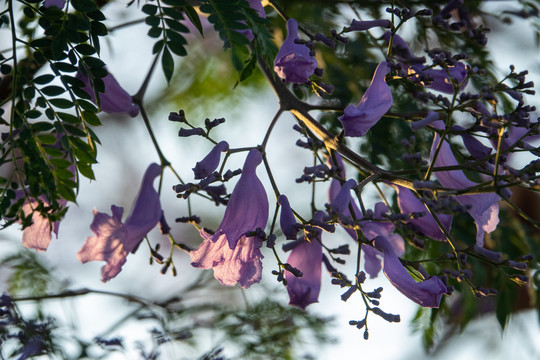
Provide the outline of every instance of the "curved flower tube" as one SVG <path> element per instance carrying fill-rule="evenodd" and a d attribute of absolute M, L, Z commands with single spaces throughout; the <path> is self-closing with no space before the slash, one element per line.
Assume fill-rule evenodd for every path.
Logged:
<path fill-rule="evenodd" d="M 445 241 L 446 238 L 443 232 L 437 224 L 433 216 L 428 212 L 427 207 L 408 189 L 400 186 L 396 186 L 398 205 L 402 213 L 425 212 L 424 216 L 417 218 L 412 218 L 410 222 L 419 232 L 430 238 L 441 241 Z M 452 224 L 452 216 L 447 214 L 437 214 L 437 217 L 445 229 L 449 232 Z"/>
<path fill-rule="evenodd" d="M 370 85 L 364 94 L 358 106 L 350 105 L 346 107 L 342 116 L 338 118 L 341 122 L 345 132 L 345 136 L 357 137 L 365 135 L 373 125 L 375 125 L 390 108 L 392 106 L 393 100 L 390 89 L 386 83 L 385 76 L 391 71 L 386 62 L 381 62 L 376 69 Z"/>
<path fill-rule="evenodd" d="M 77 258 L 83 263 L 96 260 L 108 262 L 102 269 L 102 281 L 106 282 L 115 277 L 120 272 L 128 254 L 134 250 L 148 233 L 160 220 L 162 213 L 159 196 L 153 185 L 154 179 L 161 174 L 161 167 L 153 162 L 147 169 L 144 175 L 140 189 L 130 214 L 123 224 L 121 220 L 124 208 L 113 205 L 111 207 L 112 216 L 94 210 L 94 219 L 90 228 L 95 235 L 87 238 L 84 245 L 77 254 Z"/>
<path fill-rule="evenodd" d="M 481 247 L 484 242 L 484 233 L 495 230 L 499 221 L 498 214 L 499 209 L 498 202 L 500 198 L 497 194 L 491 193 L 483 193 L 481 194 L 475 194 L 457 195 L 456 200 L 462 205 L 468 208 L 468 212 L 473 218 L 477 227 L 476 244 Z M 478 185 L 476 183 L 468 179 L 461 170 L 452 170 L 450 171 L 436 171 L 434 173 L 439 182 L 445 187 L 451 189 L 463 189 Z M 458 162 L 455 158 L 447 141 L 443 141 L 439 152 L 435 161 L 434 166 L 438 167 L 451 166 L 457 166 Z M 432 162 L 436 150 L 441 140 L 440 136 L 436 132 L 431 150 L 430 158 Z"/>
<path fill-rule="evenodd" d="M 104 93 L 99 93 L 100 105 L 100 109 L 108 113 L 126 113 L 133 117 L 137 116 L 139 112 L 139 107 L 133 103 L 132 97 L 122 88 L 112 74 L 108 73 L 109 74 L 102 79 L 104 81 L 105 89 Z M 79 70 L 75 76 L 86 84 L 83 90 L 89 94 L 93 102 L 97 104 L 97 100 L 89 78 L 83 71 Z"/>
<path fill-rule="evenodd" d="M 206 157 L 199 162 L 198 161 L 193 169 L 195 179 L 203 179 L 207 177 L 213 173 L 217 168 L 219 164 L 221 152 L 225 152 L 229 150 L 229 145 L 226 141 L 222 141 L 214 147 Z"/>
<path fill-rule="evenodd" d="M 447 289 L 440 279 L 436 276 L 417 283 L 410 275 L 401 263 L 398 257 L 395 253 L 392 246 L 385 237 L 379 236 L 374 239 L 374 246 L 382 251 L 383 255 L 383 270 L 385 275 L 395 288 L 411 300 L 424 307 L 434 308 L 438 308 L 443 294 L 447 293 Z"/>
<path fill-rule="evenodd" d="M 297 277 L 288 271 L 284 275 L 287 282 L 287 289 L 290 300 L 289 305 L 297 306 L 304 309 L 309 305 L 318 301 L 321 286 L 322 258 L 321 232 L 319 229 L 316 236 L 309 241 L 305 239 L 291 251 L 287 263 L 298 270 L 302 273 L 302 277 Z M 321 218 L 322 212 L 314 216 Z"/>
<path fill-rule="evenodd" d="M 295 19 L 290 18 L 287 22 L 287 36 L 282 45 L 276 57 L 274 64 L 274 70 L 280 78 L 284 79 L 287 82 L 299 84 L 308 82 L 310 77 L 314 72 L 317 67 L 317 62 L 313 55 L 312 57 L 311 51 L 305 44 L 297 44 L 295 41 L 300 39 L 298 35 L 298 24 Z"/>
<path fill-rule="evenodd" d="M 203 229 L 201 233 L 204 242 L 197 249 L 190 252 L 192 266 L 205 269 L 213 268 L 215 278 L 225 285 L 230 286 L 239 283 L 241 287 L 246 288 L 260 281 L 262 268 L 260 248 L 263 240 L 257 235 L 247 236 L 247 233 L 260 229 L 265 229 L 268 218 L 268 201 L 264 187 L 256 175 L 256 168 L 263 161 L 260 152 L 254 149 L 249 152 L 244 165 L 242 174 L 231 195 L 222 221 L 215 234 L 210 234 Z"/>
<path fill-rule="evenodd" d="M 279 195 L 278 202 L 281 207 L 280 221 L 280 225 L 283 233 L 286 237 L 286 239 L 291 240 L 296 240 L 299 227 L 298 229 L 299 224 L 296 221 L 296 219 L 288 201 L 287 197 L 284 195 Z"/>

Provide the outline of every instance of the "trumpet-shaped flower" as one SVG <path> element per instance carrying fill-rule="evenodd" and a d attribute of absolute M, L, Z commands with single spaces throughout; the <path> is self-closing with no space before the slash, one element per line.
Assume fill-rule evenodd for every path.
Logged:
<path fill-rule="evenodd" d="M 256 168 L 262 161 L 262 155 L 256 150 L 251 150 L 246 159 L 241 176 L 230 197 L 222 222 L 214 234 L 210 234 L 203 229 L 201 233 L 204 242 L 197 249 L 190 252 L 192 266 L 206 269 L 213 268 L 215 277 L 223 284 L 231 286 L 238 282 L 241 287 L 247 288 L 260 280 L 262 267 L 261 261 L 262 255 L 259 249 L 263 240 L 256 234 L 249 236 L 247 234 L 266 227 L 268 216 L 268 201 L 264 187 L 256 175 Z"/>
<path fill-rule="evenodd" d="M 110 113 L 126 113 L 133 117 L 137 116 L 139 112 L 139 107 L 133 103 L 132 97 L 122 88 L 112 74 L 108 73 L 109 74 L 102 79 L 105 86 L 105 90 L 103 93 L 99 93 L 100 105 L 101 110 Z M 79 70 L 75 76 L 86 84 L 83 90 L 90 95 L 93 102 L 97 104 L 97 100 L 88 75 Z"/>
<path fill-rule="evenodd" d="M 274 64 L 274 69 L 278 76 L 287 82 L 296 83 L 305 83 L 309 81 L 309 78 L 314 72 L 317 67 L 317 61 L 311 53 L 311 51 L 306 45 L 295 43 L 300 39 L 298 35 L 298 24 L 295 19 L 290 18 L 287 22 L 287 36 L 280 49 L 276 57 Z"/>
<path fill-rule="evenodd" d="M 462 205 L 468 208 L 468 212 L 474 220 L 477 228 L 477 232 L 476 241 L 477 245 L 482 246 L 485 232 L 491 232 L 496 229 L 499 220 L 498 215 L 499 207 L 497 202 L 501 199 L 497 194 L 491 193 L 483 193 L 481 194 L 469 194 L 456 196 L 456 200 Z M 435 175 L 441 184 L 445 187 L 451 189 L 464 189 L 478 185 L 467 178 L 462 170 L 451 170 L 449 171 L 436 171 Z M 443 141 L 441 145 L 441 139 L 439 135 L 435 134 L 430 156 L 432 160 L 436 151 L 440 144 L 440 150 L 434 164 L 436 167 L 457 166 L 458 164 L 447 141 Z"/>
<path fill-rule="evenodd" d="M 291 240 L 296 240 L 298 231 L 299 229 L 299 225 L 296 221 L 294 214 L 291 208 L 287 198 L 285 195 L 280 195 L 278 199 L 278 203 L 280 204 L 281 208 L 280 221 L 280 225 L 283 233 L 286 237 L 286 239 Z"/>
<path fill-rule="evenodd" d="M 417 231 L 418 231 L 424 235 L 436 240 L 445 241 L 446 238 L 443 232 L 437 224 L 434 218 L 429 212 L 425 204 L 420 200 L 408 189 L 400 186 L 396 186 L 398 205 L 402 213 L 410 213 L 421 212 L 425 213 L 424 216 L 417 218 L 412 218 L 410 221 Z M 452 220 L 452 216 L 447 214 L 437 214 L 437 217 L 446 231 L 450 231 Z"/>
<path fill-rule="evenodd" d="M 58 236 L 60 221 L 56 221 L 52 223 L 38 211 L 34 210 L 39 203 L 34 199 L 27 201 L 23 204 L 22 209 L 25 215 L 26 216 L 32 213 L 32 224 L 26 227 L 23 231 L 22 242 L 23 246 L 35 250 L 39 252 L 46 251 L 52 238 L 52 231 Z M 61 199 L 59 202 L 61 208 L 68 204 L 66 200 Z M 22 191 L 17 193 L 18 197 L 22 196 Z M 45 201 L 43 205 L 47 206 L 48 205 Z"/>
<path fill-rule="evenodd" d="M 316 229 L 317 233 L 309 242 L 306 238 L 291 251 L 287 263 L 301 272 L 301 276 L 296 276 L 288 271 L 284 274 L 287 282 L 287 289 L 290 300 L 289 304 L 305 309 L 309 305 L 318 301 L 321 284 L 322 251 L 321 238 L 321 231 Z M 322 217 L 322 211 L 314 216 L 319 221 Z"/>
<path fill-rule="evenodd" d="M 358 106 L 350 105 L 346 107 L 342 116 L 338 118 L 341 122 L 345 132 L 345 136 L 357 137 L 365 135 L 373 125 L 375 125 L 390 108 L 392 106 L 393 100 L 390 89 L 386 83 L 385 76 L 391 71 L 386 62 L 381 62 L 377 67 L 370 85 L 364 94 Z"/>
<path fill-rule="evenodd" d="M 217 168 L 219 164 L 220 160 L 220 153 L 228 151 L 229 147 L 228 143 L 226 141 L 222 141 L 216 145 L 204 159 L 197 163 L 193 169 L 195 177 L 195 179 L 203 179 L 207 177 L 213 173 Z"/>
<path fill-rule="evenodd" d="M 90 236 L 77 254 L 77 258 L 83 263 L 95 260 L 108 262 L 102 269 L 102 281 L 105 282 L 113 278 L 120 272 L 128 254 L 134 250 L 148 233 L 160 220 L 162 213 L 159 196 L 153 185 L 154 180 L 161 172 L 161 167 L 154 163 L 149 166 L 144 175 L 140 189 L 130 214 L 123 224 L 121 220 L 124 208 L 113 205 L 111 206 L 112 216 L 94 210 L 94 219 L 90 227 L 95 236 Z"/>
<path fill-rule="evenodd" d="M 383 255 L 383 270 L 386 276 L 395 288 L 407 297 L 423 307 L 438 308 L 443 294 L 447 293 L 447 289 L 438 277 L 432 277 L 421 282 L 416 282 L 410 275 L 401 263 L 398 257 L 395 253 L 391 244 L 384 236 L 379 236 L 374 239 L 374 246 L 382 251 Z"/>

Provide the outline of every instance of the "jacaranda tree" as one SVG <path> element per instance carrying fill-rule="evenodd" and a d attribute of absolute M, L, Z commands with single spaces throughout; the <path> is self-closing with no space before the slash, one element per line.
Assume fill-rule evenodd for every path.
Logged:
<path fill-rule="evenodd" d="M 22 228 L 22 246 L 31 249 L 6 256 L 0 265 L 5 272 L 0 300 L 0 358 L 26 359 L 40 354 L 60 358 L 95 358 L 126 350 L 123 343 L 112 331 L 89 342 L 73 337 L 76 351 L 64 349 L 53 316 L 42 309 L 41 301 L 100 294 L 128 300 L 134 309 L 129 319 L 152 319 L 155 323 L 153 348 L 140 347 L 140 356 L 149 359 L 159 358 L 163 344 L 197 342 L 196 334 L 211 326 L 232 342 L 240 358 L 298 359 L 295 346 L 308 336 L 325 343 L 325 319 L 309 312 L 309 305 L 319 301 L 322 271 L 327 271 L 343 302 L 358 296 L 366 307 L 351 315 L 349 324 L 358 328 L 359 337 L 369 341 L 369 320 L 375 315 L 391 323 L 400 321 L 400 316 L 385 310 L 385 292 L 369 280 L 383 275 L 404 297 L 419 305 L 417 322 L 427 313 L 429 320 L 423 327 L 426 348 L 435 344 L 435 324 L 455 323 L 464 328 L 477 314 L 494 311 L 503 330 L 513 312 L 539 306 L 540 200 L 539 122 L 527 70 L 510 66 L 501 78 L 492 55 L 486 48 L 491 24 L 522 23 L 524 30 L 540 36 L 539 4 L 533 0 L 508 2 L 494 13 L 482 0 L 297 1 L 265 0 L 156 0 L 124 2 L 134 20 L 125 21 L 108 13 L 109 0 L 4 0 L 0 13 L 0 106 L 1 145 L 0 158 L 0 213 L 2 228 L 16 226 Z M 195 279 L 186 291 L 164 301 L 117 292 L 113 285 L 105 292 L 55 283 L 39 257 L 62 232 L 63 218 L 77 199 L 83 178 L 108 184 L 94 175 L 94 166 L 100 159 L 100 132 L 114 120 L 128 117 L 144 125 L 155 151 L 154 162 L 139 165 L 146 170 L 127 216 L 121 206 L 93 210 L 93 219 L 80 234 L 79 262 L 102 261 L 101 281 L 122 277 L 122 267 L 134 257 L 150 257 L 150 263 L 162 264 L 161 274 L 182 277 L 174 263 L 189 262 L 203 276 L 210 271 L 221 286 L 247 289 L 256 283 L 277 281 L 290 300 L 288 305 L 266 297 L 245 311 L 199 300 L 186 305 L 181 298 L 193 291 L 216 286 L 215 280 Z M 180 100 L 167 119 L 153 115 L 149 79 L 160 77 L 167 92 L 176 92 L 180 82 L 175 76 L 191 56 L 194 43 L 215 34 L 220 37 L 197 66 L 226 54 L 227 76 L 215 80 L 233 92 L 254 82 L 273 89 L 279 105 L 272 114 L 258 114 L 249 120 L 265 130 L 262 138 L 232 131 L 237 148 L 221 136 L 234 118 L 195 119 Z M 128 94 L 106 64 L 110 59 L 102 55 L 103 45 L 133 53 L 132 59 L 153 58 L 136 94 Z M 160 122 L 178 134 L 178 140 L 213 149 L 196 163 L 173 161 L 153 129 Z M 274 128 L 289 112 L 297 122 L 289 125 L 297 143 L 279 142 L 280 150 L 301 148 L 313 160 L 301 166 L 287 158 L 272 162 Z M 110 34 L 119 28 L 144 25 L 153 44 L 151 52 L 136 44 L 118 44 Z M 175 235 L 175 227 L 201 234 L 196 247 Z M 211 345 L 199 358 L 220 359 L 227 357 L 223 346 Z M 216 227 L 207 209 L 218 206 L 223 217 Z M 300 198 L 291 195 L 294 188 L 311 188 L 311 196 Z M 36 314 L 29 315 L 19 310 L 21 304 L 36 304 Z M 187 321 L 192 316 L 205 316 L 210 325 Z M 283 183 L 282 173 L 294 174 L 295 184 Z M 161 185 L 168 177 L 178 183 L 170 189 Z M 176 198 L 177 207 L 166 207 L 164 198 Z M 147 235 L 157 225 L 162 236 Z M 240 169 L 230 165 L 232 160 L 244 162 Z M 263 265 L 262 258 L 273 259 L 272 266 Z"/>

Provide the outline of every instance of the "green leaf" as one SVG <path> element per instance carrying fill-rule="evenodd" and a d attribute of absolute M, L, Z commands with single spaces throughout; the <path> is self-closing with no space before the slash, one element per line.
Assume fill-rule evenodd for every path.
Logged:
<path fill-rule="evenodd" d="M 62 151 L 54 147 L 44 147 L 44 151 L 48 154 L 47 155 L 54 157 L 60 157 L 65 155 L 66 154 Z"/>
<path fill-rule="evenodd" d="M 49 99 L 49 102 L 54 106 L 63 109 L 68 109 L 73 107 L 74 105 L 75 104 L 71 101 L 66 99 L 60 98 L 57 98 L 53 99 Z"/>
<path fill-rule="evenodd" d="M 63 169 L 68 168 L 72 163 L 68 160 L 61 158 L 51 158 L 50 161 L 55 167 Z"/>
<path fill-rule="evenodd" d="M 154 15 L 151 15 L 147 17 L 146 16 L 145 23 L 153 27 L 155 27 L 160 25 L 161 19 L 158 17 Z"/>
<path fill-rule="evenodd" d="M 184 7 L 184 10 L 187 16 L 191 22 L 197 29 L 201 35 L 205 35 L 203 33 L 203 28 L 198 14 L 192 6 L 188 5 Z"/>
<path fill-rule="evenodd" d="M 164 40 L 162 39 L 158 41 L 154 44 L 152 51 L 152 54 L 156 54 L 160 52 L 164 46 L 165 44 Z"/>
<path fill-rule="evenodd" d="M 54 127 L 52 123 L 43 121 L 42 122 L 38 122 L 31 124 L 31 127 L 32 131 L 37 132 L 42 132 L 47 131 L 53 128 Z"/>
<path fill-rule="evenodd" d="M 79 124 L 80 123 L 80 119 L 76 116 L 68 113 L 58 112 L 57 113 L 58 117 L 62 120 L 67 123 L 75 124 Z"/>
<path fill-rule="evenodd" d="M 81 107 L 84 111 L 92 112 L 93 113 L 97 113 L 98 111 L 97 107 L 92 103 L 88 101 L 80 99 L 78 99 L 77 101 L 76 99 L 76 104 Z"/>
<path fill-rule="evenodd" d="M 82 115 L 83 120 L 87 123 L 93 126 L 101 126 L 102 124 L 98 117 L 95 114 L 95 113 L 88 111 L 83 111 L 81 115 Z"/>
<path fill-rule="evenodd" d="M 32 86 L 28 86 L 30 87 L 26 87 L 23 91 L 23 97 L 26 99 L 24 100 L 29 100 L 33 98 L 34 98 L 35 94 L 35 88 Z"/>
<path fill-rule="evenodd" d="M 172 75 L 174 71 L 174 61 L 170 52 L 168 48 L 166 46 L 163 51 L 162 58 L 162 66 L 165 77 L 168 83 L 169 83 L 172 77 Z"/>
<path fill-rule="evenodd" d="M 57 70 L 61 72 L 72 73 L 72 72 L 76 72 L 78 69 L 77 67 L 69 63 L 57 62 L 51 65 L 51 67 L 53 67 Z"/>
<path fill-rule="evenodd" d="M 36 84 L 43 85 L 47 84 L 54 80 L 55 76 L 54 76 L 50 74 L 43 74 L 45 75 L 41 75 L 35 78 L 34 78 L 33 82 Z"/>
<path fill-rule="evenodd" d="M 92 68 L 101 68 L 105 66 L 105 64 L 101 59 L 94 57 L 90 56 L 86 56 L 82 58 L 83 63 L 84 63 Z"/>
<path fill-rule="evenodd" d="M 63 87 L 52 85 L 44 87 L 41 90 L 45 95 L 50 96 L 55 96 L 63 94 L 66 90 Z"/>
<path fill-rule="evenodd" d="M 158 7 L 156 5 L 150 4 L 146 4 L 141 8 L 142 12 L 148 15 L 155 15 L 157 11 Z"/>
<path fill-rule="evenodd" d="M 154 38 L 158 38 L 161 36 L 163 29 L 159 27 L 151 27 L 148 32 L 148 36 Z"/>
<path fill-rule="evenodd" d="M 189 29 L 179 21 L 173 19 L 165 18 L 165 22 L 168 27 L 173 30 L 177 32 L 185 33 L 189 33 Z"/>
<path fill-rule="evenodd" d="M 86 137 L 86 133 L 84 131 L 77 127 L 72 125 L 66 124 L 64 124 L 64 127 L 68 133 L 69 132 L 72 135 L 80 137 Z"/>
<path fill-rule="evenodd" d="M 174 31 L 170 30 L 166 30 L 166 34 L 170 42 L 174 42 L 178 44 L 184 45 L 188 43 L 187 42 L 184 37 L 180 34 Z"/>
<path fill-rule="evenodd" d="M 75 9 L 81 12 L 91 12 L 99 10 L 94 2 L 95 1 L 90 0 L 71 0 L 71 3 Z"/>
<path fill-rule="evenodd" d="M 81 162 L 77 162 L 77 168 L 82 175 L 91 180 L 95 180 L 95 176 L 92 169 L 88 164 Z"/>
<path fill-rule="evenodd" d="M 72 188 L 65 186 L 59 185 L 58 188 L 58 192 L 60 196 L 68 201 L 75 202 L 76 200 L 76 196 Z"/>
<path fill-rule="evenodd" d="M 244 81 L 252 75 L 256 67 L 257 61 L 257 57 L 255 53 L 252 53 L 251 57 L 242 70 L 240 76 L 240 82 Z"/>
<path fill-rule="evenodd" d="M 75 49 L 76 51 L 83 55 L 92 55 L 96 53 L 96 51 L 94 47 L 88 44 L 80 44 L 75 47 Z"/>
<path fill-rule="evenodd" d="M 40 117 L 42 113 L 41 112 L 41 111 L 35 109 L 31 109 L 33 110 L 30 110 L 25 113 L 26 117 L 30 119 L 34 119 Z"/>
<path fill-rule="evenodd" d="M 37 136 L 38 140 L 43 144 L 47 144 L 49 145 L 56 144 L 57 140 L 58 140 L 56 136 L 49 134 L 42 134 Z"/>

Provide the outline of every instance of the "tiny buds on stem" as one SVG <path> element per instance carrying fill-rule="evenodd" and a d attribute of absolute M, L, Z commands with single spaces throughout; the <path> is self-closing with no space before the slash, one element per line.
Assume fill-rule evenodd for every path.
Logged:
<path fill-rule="evenodd" d="M 341 295 L 341 300 L 345 302 L 348 300 L 357 289 L 357 287 L 355 286 L 351 286 L 346 292 Z"/>
<path fill-rule="evenodd" d="M 177 122 L 186 122 L 185 114 L 183 110 L 179 110 L 179 112 L 177 113 L 172 112 L 170 113 L 168 118 L 170 121 Z"/>
<path fill-rule="evenodd" d="M 181 128 L 179 131 L 178 135 L 179 137 L 183 137 L 196 136 L 196 135 L 200 136 L 205 135 L 205 130 L 199 127 L 198 127 L 196 128 L 191 129 Z"/>

